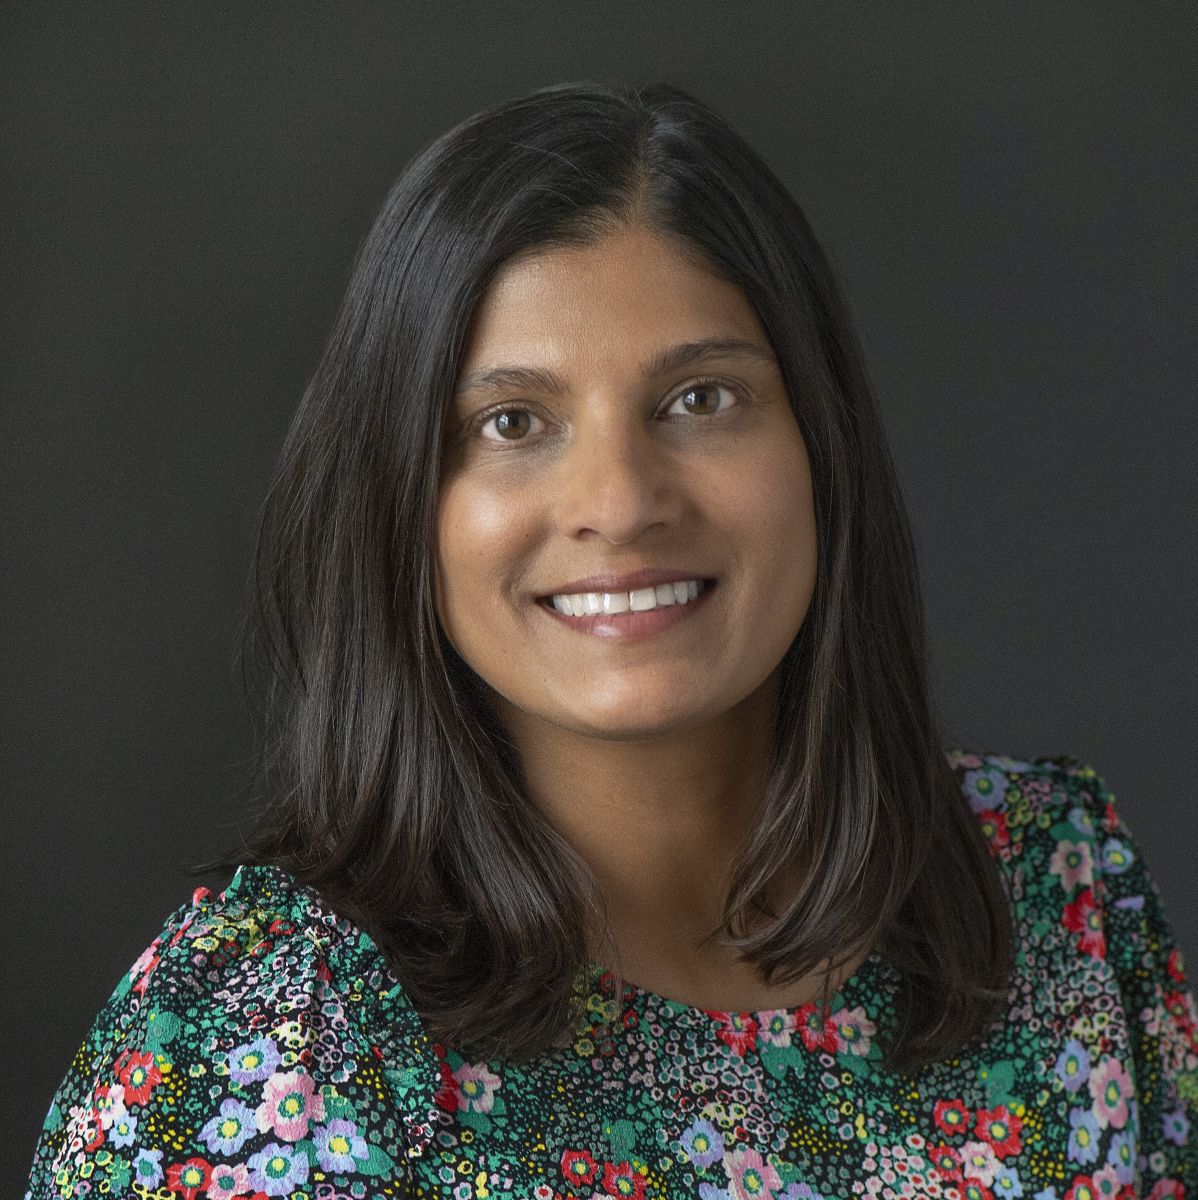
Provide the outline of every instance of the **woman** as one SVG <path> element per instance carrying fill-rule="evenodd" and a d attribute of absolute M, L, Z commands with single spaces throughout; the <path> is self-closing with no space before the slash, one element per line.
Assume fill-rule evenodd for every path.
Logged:
<path fill-rule="evenodd" d="M 29 1195 L 248 1196 L 1015 1197 L 1179 1196 L 1198 1185 L 1198 1044 L 1193 1001 L 1157 890 L 1103 780 L 1072 757 L 1027 760 L 941 748 L 929 695 L 914 550 L 853 330 L 826 261 L 796 203 L 764 162 L 718 116 L 677 87 L 552 86 L 473 116 L 429 147 L 402 173 L 361 249 L 335 329 L 289 436 L 258 542 L 259 647 L 268 670 L 264 776 L 269 803 L 225 890 L 197 889 L 118 985 L 54 1098 L 35 1157 Z"/>

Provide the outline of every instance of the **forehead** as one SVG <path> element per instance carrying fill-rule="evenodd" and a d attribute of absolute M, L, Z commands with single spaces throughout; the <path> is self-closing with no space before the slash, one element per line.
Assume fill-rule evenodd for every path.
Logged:
<path fill-rule="evenodd" d="M 587 355 L 608 354 L 701 337 L 741 337 L 761 340 L 765 337 L 756 313 L 742 291 L 665 238 L 637 226 L 614 233 L 591 246 L 545 249 L 502 265 L 473 313 L 462 369 L 480 365 L 500 352 L 534 355 L 567 352 Z"/>

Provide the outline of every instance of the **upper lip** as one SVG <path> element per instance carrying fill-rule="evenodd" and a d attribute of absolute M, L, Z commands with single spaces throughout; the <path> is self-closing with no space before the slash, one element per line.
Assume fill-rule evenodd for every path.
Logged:
<path fill-rule="evenodd" d="M 644 568 L 622 574 L 607 573 L 594 575 L 572 581 L 555 587 L 552 591 L 541 594 L 538 598 L 543 599 L 553 595 L 564 595 L 591 592 L 613 592 L 628 591 L 662 584 L 688 580 L 702 580 L 711 578 L 702 572 L 661 568 Z"/>

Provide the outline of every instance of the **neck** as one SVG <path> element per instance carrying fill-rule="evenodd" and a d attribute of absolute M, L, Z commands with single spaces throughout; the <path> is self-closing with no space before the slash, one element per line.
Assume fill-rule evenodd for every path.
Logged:
<path fill-rule="evenodd" d="M 669 961 L 682 971 L 724 970 L 731 958 L 719 945 L 697 946 L 703 934 L 718 922 L 733 858 L 753 823 L 765 794 L 776 698 L 773 678 L 734 708 L 701 726 L 640 739 L 602 739 L 543 722 L 519 710 L 503 712 L 504 720 L 518 746 L 531 799 L 595 873 L 611 919 L 608 939 L 623 962 Z M 597 929 L 591 955 L 603 963 L 605 939 Z"/>

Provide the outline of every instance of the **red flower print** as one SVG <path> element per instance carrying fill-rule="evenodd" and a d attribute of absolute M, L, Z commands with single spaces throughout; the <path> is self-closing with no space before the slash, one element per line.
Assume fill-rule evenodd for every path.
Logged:
<path fill-rule="evenodd" d="M 435 1102 L 439 1107 L 448 1112 L 455 1112 L 462 1107 L 462 1101 L 460 1085 L 447 1061 L 443 1059 L 438 1063 L 441 1079 L 441 1086 L 434 1095 Z"/>
<path fill-rule="evenodd" d="M 1082 951 L 1096 958 L 1106 958 L 1106 945 L 1101 913 L 1096 906 L 1092 888 L 1086 888 L 1072 901 L 1066 905 L 1062 918 L 1062 924 L 1066 929 L 1080 934 L 1079 944 Z"/>
<path fill-rule="evenodd" d="M 759 1025 L 756 1019 L 747 1013 L 729 1014 L 707 1010 L 718 1022 L 716 1036 L 742 1058 L 755 1046 Z"/>
<path fill-rule="evenodd" d="M 963 1200 L 994 1200 L 994 1194 L 990 1189 L 974 1178 L 964 1182 L 960 1193 Z"/>
<path fill-rule="evenodd" d="M 1179 984 L 1184 984 L 1186 980 L 1183 955 L 1178 948 L 1172 948 L 1167 958 L 1166 969 L 1169 977 Z"/>
<path fill-rule="evenodd" d="M 139 961 L 140 972 L 131 990 L 138 995 L 144 995 L 153 972 L 160 960 L 160 956 L 155 953 Z"/>
<path fill-rule="evenodd" d="M 167 1168 L 166 1185 L 171 1191 L 181 1194 L 185 1200 L 193 1200 L 198 1192 L 207 1187 L 211 1179 L 212 1171 L 211 1165 L 202 1159 L 193 1157 L 180 1164 L 174 1164 Z"/>
<path fill-rule="evenodd" d="M 1064 1200 L 1098 1200 L 1098 1193 L 1091 1176 L 1087 1175 L 1079 1175 L 1074 1178 L 1072 1186 L 1065 1193 Z"/>
<path fill-rule="evenodd" d="M 938 1128 L 947 1135 L 955 1135 L 967 1132 L 971 1121 L 970 1111 L 960 1099 L 948 1101 L 937 1101 L 934 1106 L 933 1113 L 934 1120 Z"/>
<path fill-rule="evenodd" d="M 1146 1200 L 1185 1200 L 1186 1194 L 1185 1185 L 1179 1181 L 1164 1179 L 1157 1181 Z"/>
<path fill-rule="evenodd" d="M 589 1152 L 568 1150 L 563 1153 L 560 1166 L 564 1177 L 572 1184 L 582 1183 L 591 1184 L 595 1180 L 598 1164 Z"/>
<path fill-rule="evenodd" d="M 976 1130 L 978 1137 L 990 1144 L 998 1158 L 1019 1153 L 1021 1147 L 1020 1132 L 1023 1124 L 1018 1117 L 1008 1112 L 1006 1106 L 999 1106 L 991 1110 L 980 1109 L 977 1115 Z"/>
<path fill-rule="evenodd" d="M 1180 1027 L 1193 1038 L 1195 1030 L 1195 1014 L 1191 1005 L 1190 995 L 1189 991 L 1173 991 L 1165 994 L 1164 1001 L 1166 1009 Z"/>
<path fill-rule="evenodd" d="M 837 1047 L 837 1026 L 830 1014 L 824 1016 L 815 1002 L 802 1005 L 796 1012 L 795 1023 L 804 1044 L 809 1051 L 822 1050 L 835 1054 Z"/>
<path fill-rule="evenodd" d="M 926 1152 L 928 1160 L 939 1177 L 952 1182 L 961 1182 L 962 1178 L 959 1155 L 956 1150 L 944 1144 L 928 1147 Z"/>
<path fill-rule="evenodd" d="M 979 813 L 977 818 L 981 824 L 983 834 L 992 845 L 998 847 L 1006 847 L 1009 843 L 1009 832 L 1005 815 L 994 810 L 986 810 Z"/>
<path fill-rule="evenodd" d="M 83 1126 L 80 1132 L 84 1147 L 89 1152 L 95 1151 L 105 1143 L 106 1136 L 101 1123 L 99 1112 L 94 1109 L 89 1113 L 87 1121 Z"/>
<path fill-rule="evenodd" d="M 642 1176 L 633 1171 L 629 1163 L 625 1161 L 616 1166 L 610 1163 L 604 1164 L 603 1189 L 609 1195 L 630 1200 L 643 1200 L 645 1183 Z"/>
<path fill-rule="evenodd" d="M 124 1097 L 126 1105 L 133 1104 L 143 1105 L 147 1103 L 153 1087 L 161 1081 L 162 1077 L 153 1054 L 148 1052 L 125 1053 L 129 1055 L 118 1073 L 118 1077 L 125 1088 Z"/>

